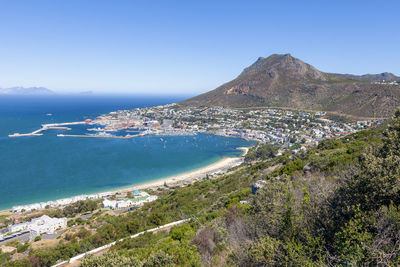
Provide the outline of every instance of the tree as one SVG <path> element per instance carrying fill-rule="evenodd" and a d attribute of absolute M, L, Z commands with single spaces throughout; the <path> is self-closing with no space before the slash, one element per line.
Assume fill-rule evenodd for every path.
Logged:
<path fill-rule="evenodd" d="M 393 117 L 392 122 L 384 133 L 382 138 L 383 144 L 379 147 L 373 147 L 368 149 L 367 152 L 362 154 L 360 159 L 361 169 L 360 175 L 356 178 L 352 187 L 354 191 L 354 195 L 359 199 L 363 209 L 375 209 L 383 205 L 388 205 L 393 201 L 396 205 L 400 204 L 400 109 L 398 109 Z"/>
<path fill-rule="evenodd" d="M 143 266 L 143 263 L 139 260 L 133 257 L 122 256 L 115 252 L 111 252 L 109 253 L 105 253 L 104 255 L 96 257 L 92 255 L 91 255 L 84 257 L 80 266 L 83 267 L 106 267 L 110 266 L 117 267 L 127 267 L 125 266 L 134 267 L 139 267 Z"/>
<path fill-rule="evenodd" d="M 185 225 L 181 226 L 176 226 L 171 229 L 170 234 L 171 232 L 171 237 L 172 239 L 181 241 L 181 240 L 186 236 L 184 235 L 193 230 L 192 229 L 189 225 Z"/>
<path fill-rule="evenodd" d="M 248 152 L 245 157 L 245 161 L 248 162 L 254 161 L 257 160 L 266 160 L 270 158 L 273 158 L 275 155 L 276 150 L 273 145 L 269 144 L 261 144 L 263 145 L 259 145 L 253 149 Z"/>
<path fill-rule="evenodd" d="M 174 266 L 173 263 L 173 257 L 169 255 L 162 251 L 161 251 L 156 254 L 149 257 L 145 263 L 144 262 L 143 267 L 156 267 L 161 266 L 170 267 Z"/>
<path fill-rule="evenodd" d="M 359 209 L 359 207 L 355 208 L 356 213 L 354 217 L 342 227 L 340 231 L 335 234 L 335 241 L 334 241 L 336 253 L 340 258 L 340 263 L 346 266 L 354 266 L 359 265 L 364 262 L 367 255 L 367 244 L 368 246 L 373 235 L 369 232 L 368 232 L 365 226 L 366 218 L 364 218 Z"/>

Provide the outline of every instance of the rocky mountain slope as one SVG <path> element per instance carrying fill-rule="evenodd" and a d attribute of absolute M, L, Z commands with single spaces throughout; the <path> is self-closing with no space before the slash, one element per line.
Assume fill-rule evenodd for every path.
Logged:
<path fill-rule="evenodd" d="M 321 72 L 312 66 L 288 54 L 274 54 L 266 58 L 260 57 L 257 61 L 247 68 L 235 79 L 209 92 L 181 102 L 182 105 L 209 106 L 244 107 L 262 106 L 296 108 L 301 109 L 330 111 L 339 114 L 346 114 L 361 117 L 374 117 L 378 118 L 390 116 L 400 103 L 400 78 L 391 73 L 369 74 L 360 76 L 347 74 L 337 74 Z"/>

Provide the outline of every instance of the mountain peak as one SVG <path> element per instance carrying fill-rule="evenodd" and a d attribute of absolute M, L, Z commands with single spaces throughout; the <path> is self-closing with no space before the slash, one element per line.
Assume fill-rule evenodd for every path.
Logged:
<path fill-rule="evenodd" d="M 285 107 L 301 109 L 309 109 L 330 111 L 364 117 L 382 117 L 391 116 L 394 109 L 400 104 L 400 78 L 390 73 L 359 75 L 324 73 L 288 53 L 286 54 L 273 54 L 267 57 L 259 57 L 253 64 L 248 67 L 235 79 L 222 85 L 216 89 L 185 101 L 181 104 L 189 106 L 263 107 Z"/>
<path fill-rule="evenodd" d="M 282 57 L 283 58 L 293 58 L 291 54 L 289 53 L 285 53 L 287 54 L 277 54 L 277 55 Z"/>
<path fill-rule="evenodd" d="M 273 54 L 266 58 L 260 57 L 249 67 L 244 69 L 240 76 L 245 75 L 261 75 L 265 74 L 267 78 L 276 79 L 280 77 L 283 78 L 288 78 L 298 80 L 310 79 L 317 80 L 327 80 L 324 74 L 313 67 L 297 58 L 294 57 L 289 53 L 286 54 Z"/>

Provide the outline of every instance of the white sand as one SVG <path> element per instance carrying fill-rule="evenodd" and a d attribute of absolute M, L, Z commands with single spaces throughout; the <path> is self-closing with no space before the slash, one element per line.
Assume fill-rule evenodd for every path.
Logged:
<path fill-rule="evenodd" d="M 165 183 L 169 186 L 178 186 L 195 182 L 196 181 L 205 178 L 207 174 L 213 174 L 213 173 L 225 171 L 234 166 L 242 162 L 243 162 L 243 158 L 247 153 L 249 149 L 248 147 L 239 147 L 239 149 L 243 151 L 241 157 L 226 157 L 214 163 L 195 170 L 194 170 L 181 174 L 163 178 L 158 180 L 152 181 L 115 190 L 111 191 L 112 193 L 125 192 L 136 190 L 151 189 L 155 189 L 159 187 L 163 187 Z M 9 214 L 12 210 L 1 210 L 0 214 Z"/>
<path fill-rule="evenodd" d="M 153 189 L 164 186 L 165 183 L 168 186 L 181 185 L 187 183 L 191 183 L 199 179 L 205 178 L 207 174 L 212 174 L 217 172 L 224 171 L 242 162 L 243 160 L 243 156 L 247 154 L 249 148 L 245 147 L 241 147 L 237 149 L 243 150 L 242 157 L 225 157 L 218 161 L 214 163 L 195 170 L 194 170 L 181 174 L 163 178 L 158 180 L 147 182 L 145 183 L 127 187 L 112 191 L 113 193 L 147 189 Z"/>

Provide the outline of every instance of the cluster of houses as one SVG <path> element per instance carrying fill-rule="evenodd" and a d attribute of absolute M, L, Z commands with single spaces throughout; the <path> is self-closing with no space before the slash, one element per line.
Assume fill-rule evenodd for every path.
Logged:
<path fill-rule="evenodd" d="M 399 85 L 400 83 L 400 81 L 389 81 L 381 80 L 383 81 L 379 81 L 371 82 L 371 84 L 375 84 L 386 85 Z"/>
<path fill-rule="evenodd" d="M 148 194 L 147 192 L 136 190 L 132 192 L 132 197 L 123 199 L 111 200 L 106 198 L 115 195 L 109 192 L 89 195 L 83 195 L 65 199 L 34 204 L 15 207 L 13 209 L 14 212 L 21 211 L 26 211 L 42 209 L 48 206 L 56 206 L 72 204 L 72 203 L 83 200 L 105 198 L 103 201 L 103 208 L 120 209 L 132 207 L 140 207 L 145 203 L 153 201 L 157 199 L 157 196 Z M 6 228 L 0 230 L 0 242 L 17 236 L 29 233 L 30 239 L 31 240 L 42 234 L 53 234 L 57 232 L 57 230 L 65 229 L 67 226 L 67 218 L 52 218 L 46 215 L 40 216 L 42 217 L 32 219 L 30 222 L 24 222 L 10 225 Z M 121 194 L 127 196 L 127 193 Z M 5 233 L 9 233 L 8 234 L 4 236 Z"/>
<path fill-rule="evenodd" d="M 183 134 L 202 132 L 231 137 L 238 137 L 266 143 L 267 142 L 279 145 L 291 146 L 295 143 L 317 143 L 323 139 L 336 136 L 343 136 L 352 133 L 370 126 L 374 124 L 380 123 L 380 121 L 360 121 L 356 123 L 347 123 L 330 120 L 325 118 L 326 112 L 305 112 L 266 108 L 250 110 L 243 110 L 220 107 L 191 107 L 183 109 L 174 104 L 136 109 L 132 110 L 122 110 L 98 117 L 95 122 L 105 125 L 106 128 L 113 128 L 125 125 L 134 125 L 138 128 L 144 128 L 153 130 L 155 134 L 174 134 L 185 133 Z"/>
<path fill-rule="evenodd" d="M 115 200 L 111 200 L 107 199 L 103 200 L 103 208 L 118 209 L 126 208 L 131 207 L 138 206 L 142 206 L 144 203 L 151 202 L 157 199 L 157 196 L 153 195 L 149 195 L 147 192 L 135 190 L 133 193 L 133 198 L 129 199 Z"/>
<path fill-rule="evenodd" d="M 111 196 L 113 194 L 110 192 L 103 192 L 105 193 L 101 193 L 86 195 L 81 195 L 68 198 L 59 199 L 54 201 L 50 201 L 31 204 L 25 205 L 14 206 L 12 209 L 13 212 L 28 212 L 28 211 L 44 209 L 48 207 L 61 207 L 69 205 L 79 201 L 90 200 L 100 199 Z"/>
<path fill-rule="evenodd" d="M 112 112 L 108 114 L 97 117 L 94 123 L 100 125 L 104 126 L 104 128 L 92 129 L 90 130 L 103 131 L 114 131 L 126 129 L 168 129 L 173 128 L 174 120 L 170 119 L 166 119 L 158 120 L 151 117 L 154 113 L 151 109 L 146 113 L 144 113 L 148 116 L 144 116 L 142 109 L 137 109 L 133 110 L 124 110 Z"/>
<path fill-rule="evenodd" d="M 283 143 L 287 141 L 289 139 L 290 135 L 287 133 L 283 132 L 275 133 L 275 134 L 259 130 L 243 129 L 219 129 L 213 132 L 213 133 L 217 135 L 229 137 L 237 137 L 252 140 L 259 141 L 265 143 L 269 142 L 274 143 Z"/>
<path fill-rule="evenodd" d="M 44 234 L 54 234 L 58 230 L 65 229 L 67 226 L 67 218 L 52 218 L 46 215 L 41 216 L 41 217 L 33 219 L 29 222 L 25 222 L 7 226 L 7 231 L 10 233 L 18 233 L 16 232 L 25 233 L 30 233 L 30 240 L 33 240 L 37 236 Z M 16 235 L 10 235 L 12 237 Z M 7 237 L 2 237 L 3 239 Z"/>
<path fill-rule="evenodd" d="M 113 193 L 109 192 L 100 193 L 96 194 L 84 195 L 75 196 L 70 198 L 59 199 L 59 200 L 43 202 L 25 205 L 15 206 L 12 209 L 13 212 L 27 212 L 35 210 L 39 210 L 44 209 L 50 207 L 63 207 L 74 203 L 80 201 L 100 199 L 104 199 L 103 203 L 103 207 L 108 207 L 112 209 L 116 209 L 143 205 L 144 203 L 153 201 L 157 199 L 157 196 L 153 195 L 149 195 L 148 193 L 143 191 L 135 190 L 133 193 L 133 199 L 116 200 L 112 200 L 106 199 L 114 195 Z"/>

